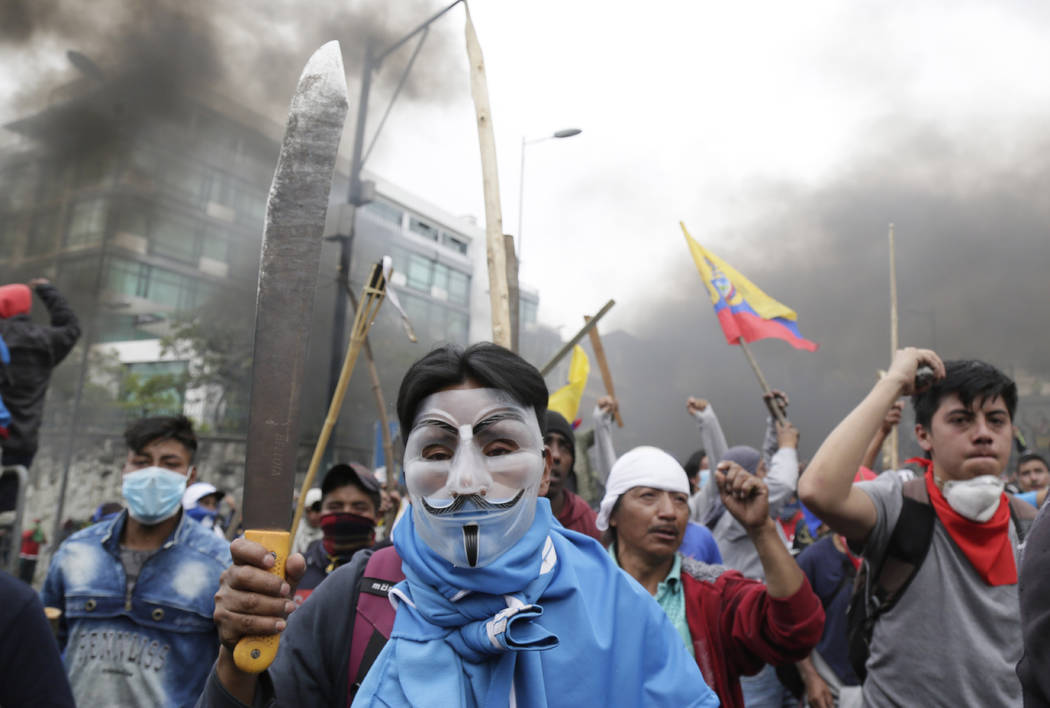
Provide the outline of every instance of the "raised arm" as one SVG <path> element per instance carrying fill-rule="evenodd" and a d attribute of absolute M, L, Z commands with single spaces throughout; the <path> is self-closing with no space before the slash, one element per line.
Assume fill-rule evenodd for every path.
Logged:
<path fill-rule="evenodd" d="M 871 441 L 864 455 L 862 466 L 874 470 L 877 458 L 884 444 L 886 439 L 893 430 L 900 422 L 902 415 L 903 405 L 903 401 L 896 401 L 884 418 L 882 424 Z"/>
<path fill-rule="evenodd" d="M 696 419 L 701 439 L 701 446 L 706 452 L 710 466 L 715 466 L 724 456 L 728 448 L 725 437 L 713 408 L 707 400 L 701 398 L 689 397 L 686 403 L 687 411 Z M 690 498 L 690 519 L 697 523 L 703 523 L 706 513 L 718 496 L 718 491 L 713 474 L 708 477 L 708 483 Z"/>
<path fill-rule="evenodd" d="M 595 470 L 604 487 L 609 473 L 617 458 L 612 440 L 612 429 L 615 412 L 618 406 L 617 400 L 609 395 L 599 398 L 593 412 L 594 428 L 594 452 L 593 457 Z"/>
<path fill-rule="evenodd" d="M 48 332 L 48 336 L 52 351 L 53 365 L 60 363 L 74 347 L 81 333 L 78 319 L 66 300 L 54 285 L 44 278 L 36 278 L 29 283 L 43 302 L 48 311 L 50 318 L 50 326 Z"/>
<path fill-rule="evenodd" d="M 829 435 L 818 450 L 799 482 L 798 490 L 801 501 L 836 532 L 853 541 L 864 542 L 877 521 L 877 512 L 869 497 L 852 484 L 868 446 L 882 424 L 888 412 L 900 396 L 914 393 L 914 382 L 918 367 L 923 364 L 931 365 L 938 380 L 945 375 L 944 364 L 932 350 L 908 348 L 897 352 L 887 375 L 877 383 L 861 402 Z"/>

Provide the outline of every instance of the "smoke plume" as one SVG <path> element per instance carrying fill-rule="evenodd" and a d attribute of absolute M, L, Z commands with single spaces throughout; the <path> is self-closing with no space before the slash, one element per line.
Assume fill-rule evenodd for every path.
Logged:
<path fill-rule="evenodd" d="M 873 132 L 867 151 L 823 183 L 810 188 L 788 183 L 761 184 L 743 198 L 753 216 L 730 233 L 691 233 L 766 291 L 797 311 L 802 335 L 821 344 L 819 352 L 805 353 L 773 339 L 751 345 L 770 385 L 791 395 L 791 419 L 802 430 L 802 456 L 811 456 L 828 432 L 864 395 L 890 360 L 888 223 L 895 222 L 901 346 L 933 347 L 944 359 L 979 357 L 1010 373 L 1026 372 L 1050 381 L 1045 349 L 1050 313 L 1047 303 L 1047 234 L 1050 229 L 1050 165 L 1044 137 L 1034 132 L 1011 150 L 986 155 L 972 143 L 949 138 L 921 125 Z M 699 445 L 695 425 L 684 409 L 688 395 L 705 396 L 716 408 L 730 444 L 760 444 L 765 414 L 758 385 L 739 348 L 726 345 L 703 286 L 683 244 L 680 259 L 666 275 L 670 288 L 625 306 L 631 316 L 626 331 L 606 336 L 605 347 L 628 426 L 616 434 L 619 453 L 639 444 L 658 444 L 683 459 Z M 586 419 L 600 384 L 592 380 L 591 397 L 581 408 Z M 912 441 L 908 419 L 902 426 L 902 441 Z"/>

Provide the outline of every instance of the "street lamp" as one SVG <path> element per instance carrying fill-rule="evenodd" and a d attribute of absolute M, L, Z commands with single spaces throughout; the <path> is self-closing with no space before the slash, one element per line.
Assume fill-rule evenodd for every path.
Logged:
<path fill-rule="evenodd" d="M 553 134 L 534 139 L 528 141 L 523 135 L 521 145 L 519 187 L 518 224 L 517 234 L 518 242 L 518 260 L 521 261 L 523 252 L 523 205 L 525 162 L 525 150 L 526 146 L 552 139 L 570 138 L 580 134 L 583 130 L 576 128 L 569 128 L 556 131 Z"/>

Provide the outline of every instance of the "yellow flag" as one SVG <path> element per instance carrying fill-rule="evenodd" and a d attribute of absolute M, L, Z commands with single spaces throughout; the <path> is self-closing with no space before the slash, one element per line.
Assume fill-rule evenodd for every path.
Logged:
<path fill-rule="evenodd" d="M 570 424 L 576 419 L 580 402 L 590 370 L 588 357 L 582 347 L 578 345 L 574 347 L 569 369 L 567 384 L 549 396 L 548 408 L 561 414 Z"/>

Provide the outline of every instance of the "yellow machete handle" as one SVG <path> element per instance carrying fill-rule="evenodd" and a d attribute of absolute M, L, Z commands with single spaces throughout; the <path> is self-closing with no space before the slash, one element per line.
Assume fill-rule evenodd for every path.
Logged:
<path fill-rule="evenodd" d="M 247 673 L 258 674 L 266 670 L 274 660 L 279 646 L 280 633 L 271 635 L 246 637 L 239 640 L 234 651 L 234 660 L 238 669 Z M 261 544 L 275 556 L 275 562 L 269 572 L 281 578 L 285 578 L 285 563 L 290 552 L 291 538 L 289 531 L 246 530 L 245 539 Z"/>

